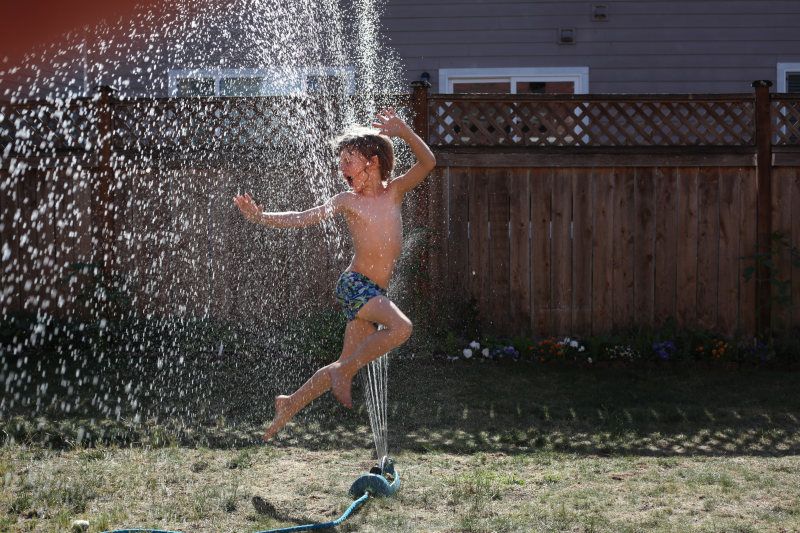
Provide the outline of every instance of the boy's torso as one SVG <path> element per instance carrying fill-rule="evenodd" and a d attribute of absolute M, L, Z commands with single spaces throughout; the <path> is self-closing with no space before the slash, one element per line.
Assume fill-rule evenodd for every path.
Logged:
<path fill-rule="evenodd" d="M 352 238 L 355 252 L 349 269 L 364 274 L 384 288 L 388 287 L 392 271 L 402 249 L 402 220 L 400 200 L 387 188 L 382 193 L 371 197 L 354 194 L 350 199 L 345 215 Z"/>

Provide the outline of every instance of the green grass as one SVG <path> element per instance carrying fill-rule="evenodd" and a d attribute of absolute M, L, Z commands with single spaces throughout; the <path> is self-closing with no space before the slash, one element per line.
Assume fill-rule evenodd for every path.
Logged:
<path fill-rule="evenodd" d="M 797 374 L 765 371 L 725 371 L 674 369 L 576 369 L 533 365 L 447 364 L 394 358 L 390 364 L 389 443 L 404 485 L 394 498 L 369 502 L 337 531 L 793 531 L 800 522 L 800 398 L 796 393 Z M 65 531 L 74 519 L 88 519 L 92 532 L 121 528 L 148 527 L 181 531 L 254 531 L 335 519 L 349 506 L 348 485 L 372 466 L 374 451 L 358 382 L 354 391 L 356 408 L 346 411 L 327 395 L 316 401 L 266 446 L 260 434 L 271 415 L 271 396 L 291 389 L 313 371 L 313 365 L 240 360 L 188 361 L 165 370 L 149 360 L 115 360 L 83 369 L 82 375 L 99 376 L 96 387 L 74 387 L 75 367 L 59 361 L 57 373 L 31 359 L 21 365 L 7 360 L 7 367 L 49 377 L 46 391 L 2 412 L 0 458 L 0 531 Z M 43 390 L 33 380 L 18 390 Z M 254 497 L 268 503 L 256 507 Z"/>

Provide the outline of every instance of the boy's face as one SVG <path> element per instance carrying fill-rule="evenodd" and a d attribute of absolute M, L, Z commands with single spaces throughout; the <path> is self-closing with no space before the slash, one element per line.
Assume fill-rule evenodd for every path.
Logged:
<path fill-rule="evenodd" d="M 357 191 L 362 188 L 367 178 L 368 160 L 366 157 L 357 151 L 353 150 L 343 149 L 340 155 L 340 168 L 344 178 L 352 189 Z"/>

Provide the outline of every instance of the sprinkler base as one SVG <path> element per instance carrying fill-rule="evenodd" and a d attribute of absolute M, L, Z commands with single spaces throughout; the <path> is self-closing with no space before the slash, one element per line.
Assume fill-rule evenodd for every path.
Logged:
<path fill-rule="evenodd" d="M 356 498 L 361 497 L 364 493 L 368 492 L 374 497 L 389 497 L 395 495 L 401 484 L 399 475 L 395 469 L 393 459 L 384 458 L 382 470 L 382 474 L 374 473 L 365 474 L 358 478 L 351 486 L 349 491 L 350 495 Z M 388 473 L 393 479 L 391 482 L 385 477 Z M 374 467 L 371 472 L 376 470 Z"/>

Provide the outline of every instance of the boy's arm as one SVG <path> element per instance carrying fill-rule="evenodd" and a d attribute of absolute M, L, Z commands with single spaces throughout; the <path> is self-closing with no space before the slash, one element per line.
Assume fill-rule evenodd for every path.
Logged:
<path fill-rule="evenodd" d="M 404 121 L 397 116 L 393 109 L 389 108 L 382 111 L 378 116 L 382 123 L 374 122 L 373 126 L 378 128 L 383 135 L 401 137 L 409 146 L 417 159 L 416 163 L 403 175 L 392 180 L 389 186 L 402 195 L 406 193 L 421 183 L 434 167 L 436 163 L 435 156 L 427 145 Z"/>
<path fill-rule="evenodd" d="M 269 227 L 280 228 L 293 228 L 309 226 L 330 218 L 342 210 L 344 206 L 344 194 L 340 193 L 327 201 L 326 203 L 301 212 L 292 211 L 286 212 L 263 212 L 263 205 L 256 205 L 247 192 L 244 196 L 238 196 L 234 198 L 234 202 L 247 220 Z"/>

